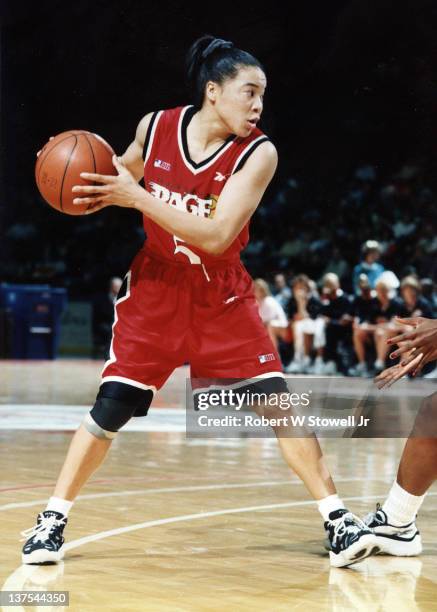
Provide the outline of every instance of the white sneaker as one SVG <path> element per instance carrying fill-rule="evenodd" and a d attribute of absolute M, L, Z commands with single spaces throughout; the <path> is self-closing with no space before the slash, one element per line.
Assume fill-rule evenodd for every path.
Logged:
<path fill-rule="evenodd" d="M 385 365 L 383 361 L 379 359 L 377 359 L 374 363 L 374 370 L 379 373 L 383 371 L 385 367 Z"/>
<path fill-rule="evenodd" d="M 325 374 L 325 370 L 324 363 L 322 357 L 318 356 L 315 360 L 312 370 L 312 373 L 316 376 L 321 376 Z"/>
<path fill-rule="evenodd" d="M 335 361 L 331 360 L 324 364 L 324 375 L 329 376 L 334 376 L 338 374 L 337 367 Z"/>
<path fill-rule="evenodd" d="M 414 556 L 419 555 L 422 551 L 422 546 L 421 537 L 414 521 L 409 524 L 402 526 L 397 526 L 391 525 L 388 521 L 388 517 L 379 504 L 377 504 L 376 511 L 368 514 L 362 521 L 370 528 L 377 538 L 378 545 L 381 553 L 396 556 Z"/>
<path fill-rule="evenodd" d="M 340 509 L 329 514 L 329 520 L 325 522 L 324 526 L 327 533 L 327 546 L 329 553 L 331 566 L 336 567 L 345 567 L 357 562 L 361 561 L 368 556 L 379 553 L 379 549 L 376 536 L 365 523 L 345 509 Z"/>
<path fill-rule="evenodd" d="M 297 374 L 302 372 L 303 370 L 303 365 L 301 361 L 299 360 L 292 360 L 289 365 L 285 367 L 285 373 L 292 374 Z"/>
<path fill-rule="evenodd" d="M 365 363 L 359 363 L 354 367 L 353 367 L 349 370 L 349 374 L 350 376 L 361 377 L 366 377 L 368 376 L 368 372 L 367 367 Z"/>

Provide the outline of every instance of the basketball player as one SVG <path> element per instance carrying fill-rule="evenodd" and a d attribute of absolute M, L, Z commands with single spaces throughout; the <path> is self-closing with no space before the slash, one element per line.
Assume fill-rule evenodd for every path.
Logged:
<path fill-rule="evenodd" d="M 257 126 L 262 113 L 266 76 L 258 60 L 225 40 L 205 36 L 193 43 L 186 62 L 195 105 L 150 113 L 139 122 L 135 138 L 121 158 L 113 158 L 119 176 L 81 175 L 95 186 L 75 187 L 76 203 L 87 203 L 91 214 L 110 204 L 142 211 L 147 240 L 127 273 L 115 304 L 115 320 L 109 359 L 105 365 L 96 402 L 73 438 L 53 494 L 45 511 L 39 514 L 36 526 L 24 534 L 29 538 L 23 549 L 23 563 L 57 562 L 63 555 L 63 532 L 74 498 L 103 460 L 117 432 L 133 416 L 145 416 L 154 396 L 177 366 L 190 362 L 192 378 L 257 380 L 257 389 L 269 394 L 287 391 L 278 355 L 261 320 L 253 291 L 253 283 L 238 255 L 248 242 L 248 224 L 276 170 L 277 158 L 275 147 Z M 331 564 L 343 567 L 360 560 L 375 551 L 376 538 L 363 522 L 345 509 L 324 462 L 320 446 L 315 438 L 283 438 L 275 432 L 287 464 L 298 474 L 317 503 L 329 536 Z M 145 190 L 137 183 L 144 177 Z"/>
<path fill-rule="evenodd" d="M 428 489 L 437 479 L 437 439 L 433 425 L 436 421 L 437 411 L 437 392 L 425 399 L 417 416 L 414 428 L 405 446 L 398 469 L 397 477 L 382 508 L 378 503 L 376 511 L 368 514 L 364 520 L 377 536 L 381 552 L 398 556 L 413 556 L 421 553 L 422 549 L 421 537 L 415 523 L 416 515 L 422 504 Z M 415 375 L 428 363 L 437 359 L 437 321 L 421 317 L 405 319 L 397 319 L 398 323 L 405 326 L 406 330 L 386 342 L 391 345 L 397 344 L 399 348 L 391 353 L 390 358 L 402 358 L 400 363 L 383 371 L 375 380 L 379 388 L 388 387 L 410 372 Z"/>

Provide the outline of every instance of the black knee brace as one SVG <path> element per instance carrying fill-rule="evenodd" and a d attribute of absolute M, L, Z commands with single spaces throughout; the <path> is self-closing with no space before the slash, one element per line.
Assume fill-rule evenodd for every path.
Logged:
<path fill-rule="evenodd" d="M 85 419 L 84 424 L 88 431 L 97 437 L 110 439 L 114 438 L 119 429 L 128 422 L 133 415 L 140 416 L 145 416 L 153 398 L 153 392 L 150 390 L 144 390 L 125 383 L 110 381 L 102 384 L 96 399 L 95 405 Z"/>

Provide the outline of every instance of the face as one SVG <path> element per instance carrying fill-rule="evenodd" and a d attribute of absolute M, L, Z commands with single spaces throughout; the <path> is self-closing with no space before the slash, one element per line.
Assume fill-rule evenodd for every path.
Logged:
<path fill-rule="evenodd" d="M 260 118 L 263 108 L 263 99 L 267 82 L 264 72 L 256 67 L 241 67 L 234 78 L 225 80 L 222 85 L 209 81 L 206 88 L 206 95 L 213 105 L 220 119 L 226 126 L 229 132 L 243 138 L 248 137 L 254 129 Z"/>
<path fill-rule="evenodd" d="M 309 292 L 308 286 L 303 282 L 299 281 L 294 284 L 293 289 L 293 294 L 296 298 L 296 296 L 307 295 Z"/>
<path fill-rule="evenodd" d="M 415 288 L 410 286 L 404 286 L 401 291 L 403 299 L 404 299 L 406 303 L 410 304 L 414 304 L 417 300 L 417 293 Z"/>
<path fill-rule="evenodd" d="M 379 259 L 379 251 L 375 250 L 372 250 L 371 252 L 370 250 L 366 256 L 366 261 L 370 264 L 374 263 L 375 262 Z"/>
<path fill-rule="evenodd" d="M 338 278 L 336 275 L 332 274 L 327 274 L 324 279 L 323 284 L 323 292 L 324 294 L 328 294 L 335 293 L 339 288 L 339 283 Z"/>
<path fill-rule="evenodd" d="M 377 284 L 379 285 L 376 285 L 376 291 L 377 295 L 380 300 L 386 300 L 388 297 L 388 289 L 385 285 L 381 284 Z"/>
<path fill-rule="evenodd" d="M 281 289 L 285 287 L 286 285 L 285 277 L 281 274 L 279 274 L 275 276 L 275 284 L 278 289 Z"/>
<path fill-rule="evenodd" d="M 262 302 L 262 301 L 265 297 L 265 292 L 263 288 L 259 285 L 255 283 L 254 284 L 254 291 L 257 301 Z"/>

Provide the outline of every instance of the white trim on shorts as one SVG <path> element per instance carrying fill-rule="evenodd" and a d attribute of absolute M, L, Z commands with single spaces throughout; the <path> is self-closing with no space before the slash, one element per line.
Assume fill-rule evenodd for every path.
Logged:
<path fill-rule="evenodd" d="M 101 381 L 101 385 L 106 382 L 119 382 L 127 384 L 143 390 L 151 390 L 154 395 L 157 391 L 157 388 L 155 386 L 151 386 L 147 385 L 126 377 L 118 376 L 105 376 L 107 377 L 102 377 Z"/>
<path fill-rule="evenodd" d="M 201 392 L 208 392 L 215 389 L 235 389 L 246 386 L 249 384 L 254 384 L 258 380 L 266 379 L 271 378 L 285 378 L 284 373 L 279 371 L 275 371 L 273 372 L 269 372 L 252 377 L 241 380 L 239 382 L 233 383 L 229 385 L 224 384 L 218 385 L 212 385 L 208 387 L 199 388 L 193 389 L 192 394 L 194 395 Z M 193 376 L 194 380 L 197 378 Z"/>

